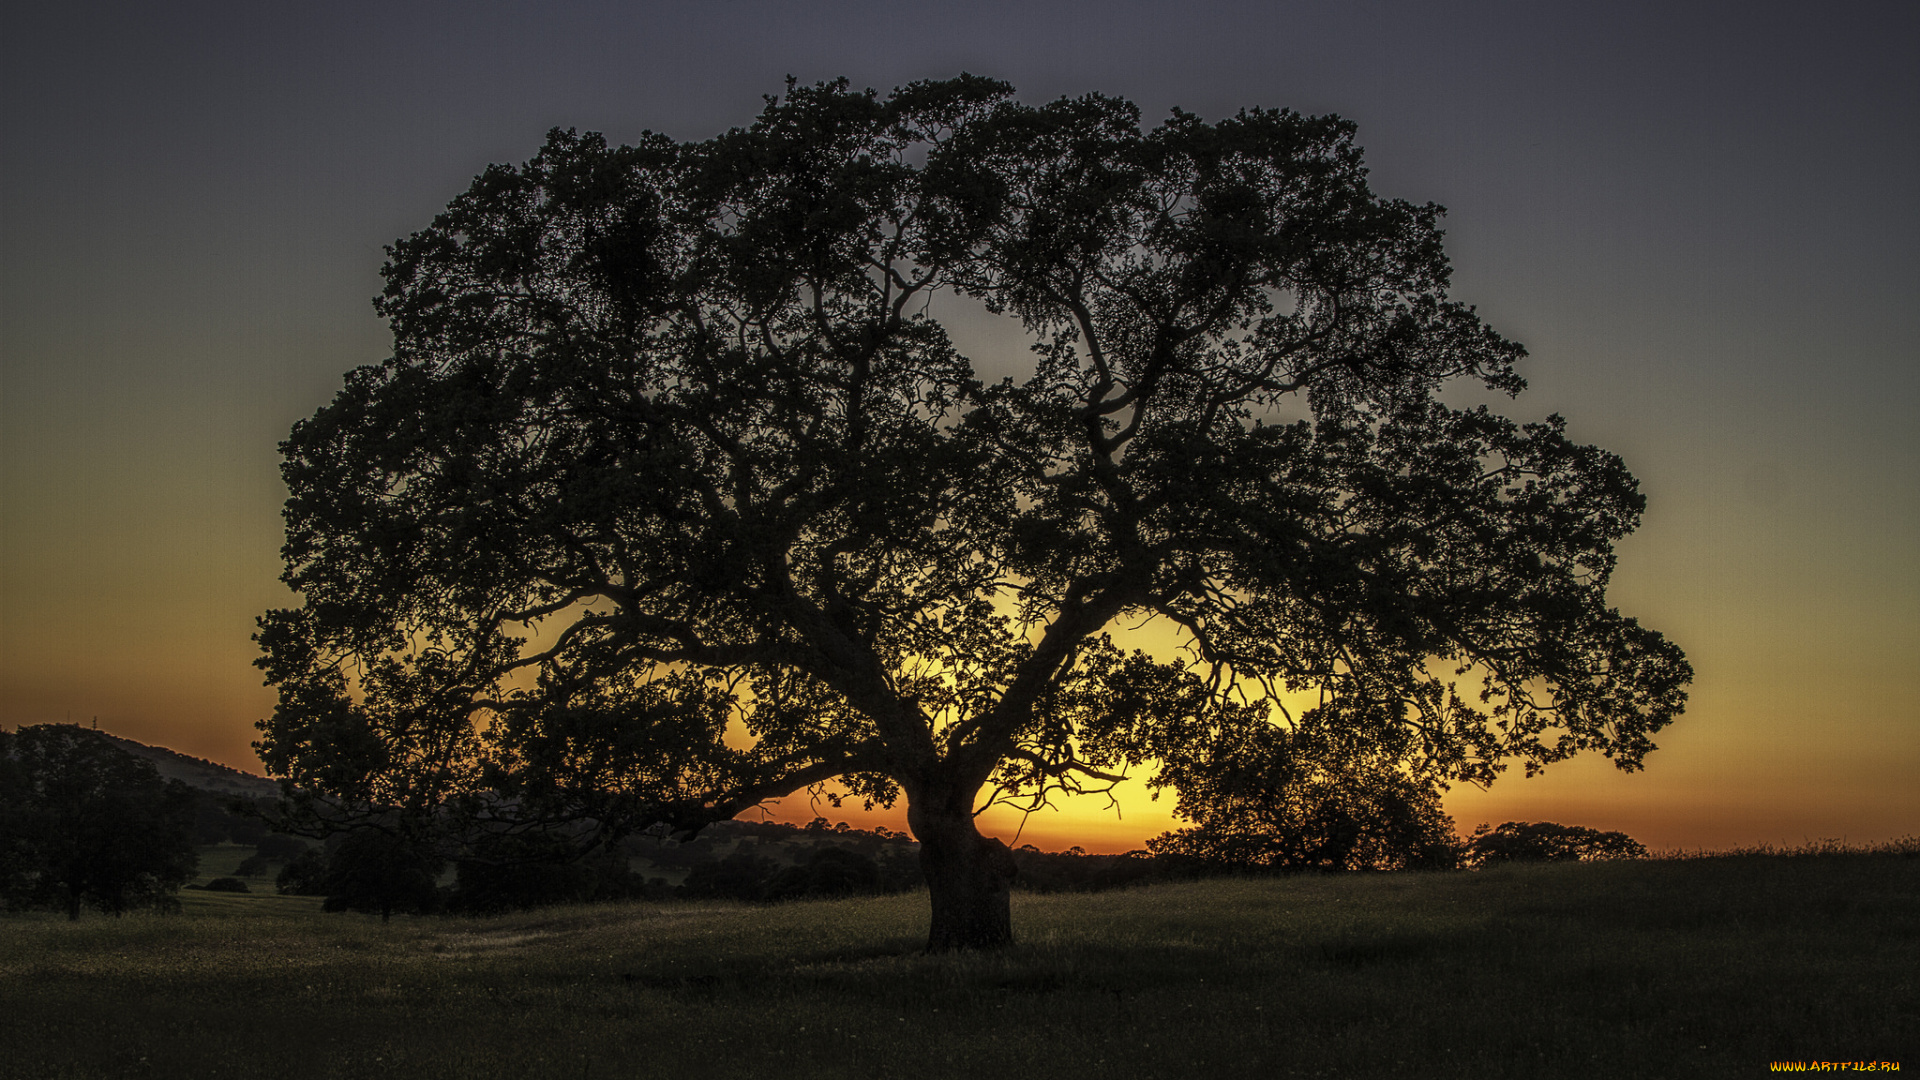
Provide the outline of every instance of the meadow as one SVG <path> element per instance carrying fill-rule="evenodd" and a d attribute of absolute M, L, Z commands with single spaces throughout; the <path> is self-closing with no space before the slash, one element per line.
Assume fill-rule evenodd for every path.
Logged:
<path fill-rule="evenodd" d="M 1855 853 L 1515 866 L 1449 874 L 1359 874 L 1218 880 L 1098 894 L 1015 895 L 1016 947 L 988 954 L 924 955 L 925 894 L 765 905 L 658 903 L 559 908 L 488 918 L 327 916 L 312 898 L 184 892 L 182 913 L 114 918 L 0 915 L 0 1077 L 376 1078 L 917 1077 L 1749 1077 L 1778 1060 L 1885 1061 L 1920 1067 L 1920 857 Z"/>

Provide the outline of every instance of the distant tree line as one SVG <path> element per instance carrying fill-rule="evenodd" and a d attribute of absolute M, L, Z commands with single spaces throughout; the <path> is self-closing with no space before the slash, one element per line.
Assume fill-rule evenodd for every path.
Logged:
<path fill-rule="evenodd" d="M 808 826 L 734 821 L 716 824 L 689 842 L 646 834 L 585 854 L 561 835 L 502 837 L 451 860 L 424 846 L 408 846 L 395 830 L 363 829 L 342 834 L 286 863 L 277 880 L 281 892 L 324 896 L 329 911 L 478 914 L 608 900 L 695 898 L 763 902 L 898 893 L 923 887 L 917 846 L 907 834 L 881 828 L 869 831 L 817 819 Z M 1330 858 L 1333 846 L 1302 841 L 1284 849 L 1301 857 L 1260 862 L 1207 857 L 1182 844 L 1162 843 L 1120 854 L 1089 854 L 1078 847 L 1049 853 L 1029 844 L 1013 850 L 1016 888 L 1033 892 L 1090 892 L 1202 878 L 1342 870 L 1463 869 L 1506 863 L 1644 858 L 1647 850 L 1625 834 L 1546 822 L 1507 822 L 1496 828 L 1483 825 L 1468 839 L 1420 834 L 1398 848 L 1363 830 L 1361 840 L 1338 846 L 1345 859 Z M 1353 853 L 1368 853 L 1376 862 L 1361 862 Z M 452 881 L 437 886 L 451 864 Z"/>
<path fill-rule="evenodd" d="M 760 902 L 909 891 L 922 885 L 915 846 L 904 834 L 827 826 L 823 819 L 803 828 L 781 823 L 726 822 L 687 842 L 662 835 L 641 835 L 589 849 L 564 834 L 503 835 L 469 842 L 451 859 L 432 842 L 408 841 L 403 829 L 368 826 L 335 834 L 321 847 L 310 848 L 285 864 L 275 882 L 282 893 L 325 896 L 325 909 L 391 914 L 435 912 L 481 914 L 559 904 L 631 899 L 718 898 Z M 442 882 L 451 864 L 452 881 Z"/>
<path fill-rule="evenodd" d="M 84 907 L 110 913 L 177 908 L 176 892 L 196 873 L 198 846 L 251 845 L 256 849 L 233 872 L 197 888 L 248 892 L 247 879 L 275 874 L 280 893 L 323 896 L 328 911 L 485 913 L 596 901 L 685 897 L 761 902 L 893 893 L 924 887 L 918 846 L 906 833 L 827 823 L 721 821 L 692 837 L 645 833 L 602 843 L 592 830 L 483 834 L 456 839 L 395 815 L 368 814 L 317 842 L 273 831 L 273 804 L 213 795 L 162 779 L 149 761 L 78 725 L 45 725 L 0 733 L 0 876 L 8 909 L 48 908 L 77 918 Z M 1012 851 L 1016 888 L 1037 892 L 1092 891 L 1211 876 L 1342 870 L 1450 869 L 1520 862 L 1642 858 L 1647 850 L 1625 834 L 1546 822 L 1508 822 L 1459 839 L 1433 792 L 1387 770 L 1287 777 L 1281 768 L 1224 775 L 1195 825 L 1157 837 L 1143 850 L 1114 855 L 1042 851 L 1029 844 Z"/>

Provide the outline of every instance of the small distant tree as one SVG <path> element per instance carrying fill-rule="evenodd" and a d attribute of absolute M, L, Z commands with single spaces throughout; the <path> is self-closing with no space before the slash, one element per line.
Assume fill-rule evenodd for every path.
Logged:
<path fill-rule="evenodd" d="M 681 887 L 687 895 L 698 897 L 717 897 L 753 901 L 764 899 L 768 883 L 780 872 L 775 862 L 750 852 L 736 852 L 721 858 L 704 860 L 691 867 Z"/>
<path fill-rule="evenodd" d="M 1160 783 L 1178 787 L 1178 814 L 1195 824 L 1149 840 L 1147 849 L 1156 855 L 1182 857 L 1208 863 L 1279 869 L 1449 869 L 1459 866 L 1462 850 L 1451 818 L 1442 810 L 1438 781 L 1411 769 L 1401 758 L 1372 751 L 1339 731 L 1304 725 L 1291 730 L 1269 727 L 1218 733 L 1210 739 L 1185 733 L 1155 749 L 1167 757 Z"/>
<path fill-rule="evenodd" d="M 278 874 L 275 881 L 276 890 L 282 895 L 324 896 L 326 892 L 327 859 L 324 849 L 310 848 L 290 861 Z"/>
<path fill-rule="evenodd" d="M 88 906 L 117 915 L 140 908 L 177 908 L 176 893 L 196 870 L 194 792 L 178 781 L 162 781 L 154 765 L 113 745 L 103 734 L 74 725 L 39 725 L 0 735 L 0 850 L 8 907 L 64 910 L 73 921 Z"/>
<path fill-rule="evenodd" d="M 639 890 L 626 867 L 626 856 L 615 846 L 585 854 L 569 836 L 550 834 L 489 836 L 472 845 L 472 850 L 456 861 L 456 880 L 448 905 L 456 911 L 483 913 L 618 898 Z"/>
<path fill-rule="evenodd" d="M 286 834 L 270 833 L 258 840 L 255 853 L 239 864 L 233 873 L 242 877 L 254 877 L 266 875 L 274 864 L 288 864 L 310 849 L 304 840 Z"/>
<path fill-rule="evenodd" d="M 884 891 L 882 869 L 874 858 L 842 846 L 834 845 L 816 849 L 810 853 L 804 863 L 783 870 L 768 882 L 765 889 L 765 898 L 775 900 L 876 894 Z"/>
<path fill-rule="evenodd" d="M 345 834 L 329 853 L 324 908 L 328 911 L 377 912 L 386 922 L 395 911 L 417 914 L 432 912 L 440 904 L 436 880 L 445 862 L 426 845 L 401 833 L 365 827 Z"/>
<path fill-rule="evenodd" d="M 1482 823 L 1467 843 L 1469 860 L 1478 865 L 1508 862 L 1587 861 L 1646 858 L 1646 848 L 1623 832 L 1598 830 L 1549 822 L 1505 822 L 1496 829 Z"/>
<path fill-rule="evenodd" d="M 259 858 L 269 861 L 286 862 L 297 858 L 308 850 L 310 846 L 305 840 L 290 835 L 274 833 L 261 838 L 256 845 L 256 854 Z"/>

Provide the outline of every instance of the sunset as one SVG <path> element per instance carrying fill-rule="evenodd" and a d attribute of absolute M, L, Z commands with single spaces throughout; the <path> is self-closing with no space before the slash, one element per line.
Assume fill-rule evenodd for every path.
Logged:
<path fill-rule="evenodd" d="M 273 700 L 254 666 L 253 619 L 290 599 L 280 584 L 279 440 L 331 395 L 344 371 L 388 356 L 392 343 L 365 300 L 379 289 L 380 248 L 419 227 L 488 163 L 524 161 L 551 127 L 703 139 L 747 118 L 788 74 L 881 88 L 966 70 L 1009 80 L 1030 103 L 1094 89 L 1138 101 L 1149 124 L 1176 106 L 1210 119 L 1252 105 L 1336 113 L 1356 122 L 1378 192 L 1443 205 L 1456 296 L 1529 351 L 1513 416 L 1567 415 L 1572 436 L 1622 454 L 1649 499 L 1643 526 L 1622 544 L 1611 600 L 1684 647 L 1697 673 L 1686 712 L 1635 775 L 1582 759 L 1448 796 L 1459 824 L 1535 817 L 1623 829 L 1660 848 L 1892 838 L 1920 822 L 1920 518 L 1915 231 L 1914 79 L 1897 57 L 1904 36 L 1862 6 L 1817 18 L 1792 7 L 1737 20 L 1565 14 L 1310 8 L 1288 18 L 1219 7 L 1165 34 L 1148 12 L 1082 25 L 1062 6 L 1040 21 L 1000 8 L 900 20 L 852 5 L 822 22 L 770 6 L 759 20 L 637 9 L 607 23 L 587 10 L 513 19 L 455 11 L 162 16 L 149 8 L 53 9 L 10 18 L 0 565 L 0 717 L 9 727 L 72 720 L 260 773 L 249 744 Z M 1130 847 L 1166 826 L 1167 806 L 1133 795 L 1030 819 L 1029 836 Z M 983 369 L 1019 363 L 1024 344 L 980 335 L 1013 356 L 975 355 Z"/>
<path fill-rule="evenodd" d="M 1420 843 L 1468 853 L 1476 826 L 1558 822 L 1668 858 L 1754 850 L 1893 850 L 1920 831 L 1920 451 L 1920 19 L 1908 5 L 1124 4 L 752 4 L 48 5 L 0 20 L 6 104 L 0 223 L 0 735 L 67 723 L 319 793 L 327 809 L 281 823 L 318 843 L 361 818 L 477 827 L 434 869 L 444 895 L 458 861 L 526 836 L 687 844 L 710 824 L 844 822 L 870 845 L 913 836 L 933 915 L 899 934 L 934 953 L 1032 941 L 1009 849 L 1154 857 L 1268 870 L 1428 868 Z M 1331 807 L 1422 835 L 1388 856 L 1301 854 L 1306 820 Z M 1066 909 L 1034 908 L 1032 927 L 1074 926 Z M 645 887 L 687 887 L 686 865 Z"/>

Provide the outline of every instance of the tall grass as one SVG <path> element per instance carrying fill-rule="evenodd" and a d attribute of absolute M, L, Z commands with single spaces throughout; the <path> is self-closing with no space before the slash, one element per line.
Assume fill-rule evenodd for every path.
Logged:
<path fill-rule="evenodd" d="M 667 904 L 566 908 L 482 920 L 322 915 L 310 899 L 187 893 L 183 915 L 82 920 L 8 915 L 0 932 L 0 1077 L 849 1077 L 1485 1077 L 1758 1076 L 1771 1060 L 1900 1060 L 1920 1069 L 1920 859 L 1859 854 L 1824 859 L 1759 857 L 1508 867 L 1473 873 L 1312 876 L 1167 885 L 1107 894 L 1016 895 L 1017 947 L 989 954 L 924 956 L 925 894 L 770 906 Z"/>
<path fill-rule="evenodd" d="M 1910 835 L 1886 841 L 1870 843 L 1851 843 L 1842 838 L 1822 838 L 1809 840 L 1799 845 L 1775 845 L 1767 843 L 1719 849 L 1669 849 L 1656 852 L 1653 857 L 1663 859 L 1731 858 L 1746 857 L 1811 858 L 1866 855 L 1920 856 L 1920 835 Z"/>

